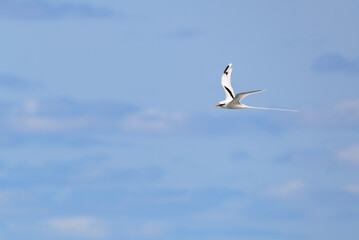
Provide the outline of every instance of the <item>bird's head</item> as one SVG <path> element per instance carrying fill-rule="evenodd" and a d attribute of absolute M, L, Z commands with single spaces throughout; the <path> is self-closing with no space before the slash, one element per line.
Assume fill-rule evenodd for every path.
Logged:
<path fill-rule="evenodd" d="M 223 101 L 219 102 L 219 103 L 214 106 L 216 107 L 221 107 L 225 105 L 225 103 L 226 102 Z"/>

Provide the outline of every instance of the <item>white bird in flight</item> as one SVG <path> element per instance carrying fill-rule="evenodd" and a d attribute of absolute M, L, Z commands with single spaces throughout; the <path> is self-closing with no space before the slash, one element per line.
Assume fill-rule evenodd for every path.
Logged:
<path fill-rule="evenodd" d="M 229 109 L 244 109 L 248 108 L 257 109 L 276 110 L 283 111 L 296 111 L 298 110 L 280 109 L 276 108 L 272 108 L 254 107 L 245 105 L 240 101 L 242 100 L 248 95 L 264 91 L 266 90 L 258 90 L 246 92 L 243 92 L 235 95 L 234 91 L 231 85 L 231 83 L 232 63 L 230 63 L 226 68 L 222 76 L 221 83 L 224 89 L 225 93 L 226 99 L 220 102 L 216 105 L 214 106 Z"/>

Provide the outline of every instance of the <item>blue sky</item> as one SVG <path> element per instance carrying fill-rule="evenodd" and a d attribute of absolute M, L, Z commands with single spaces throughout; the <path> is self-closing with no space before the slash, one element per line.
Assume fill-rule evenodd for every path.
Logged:
<path fill-rule="evenodd" d="M 195 239 L 244 239 L 248 240 L 289 239 L 357 239 L 359 219 L 359 33 L 357 29 L 359 5 L 358 1 L 187 1 L 41 0 L 0 0 L 1 57 L 0 66 L 0 239 L 28 239 L 109 239 L 141 240 L 160 239 L 186 240 Z M 229 61 L 233 63 L 232 84 L 236 92 L 260 89 L 269 90 L 243 100 L 247 105 L 299 109 L 299 113 L 251 110 L 231 111 L 212 107 L 225 98 L 219 79 Z"/>

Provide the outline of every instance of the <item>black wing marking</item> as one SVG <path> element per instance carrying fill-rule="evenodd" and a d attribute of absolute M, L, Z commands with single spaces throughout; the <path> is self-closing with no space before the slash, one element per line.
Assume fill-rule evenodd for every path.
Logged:
<path fill-rule="evenodd" d="M 224 71 L 224 74 L 228 75 L 228 72 L 227 71 L 229 67 L 229 64 Z"/>
<path fill-rule="evenodd" d="M 234 99 L 234 96 L 232 92 L 229 88 L 225 87 L 224 88 L 226 89 L 233 99 Z"/>

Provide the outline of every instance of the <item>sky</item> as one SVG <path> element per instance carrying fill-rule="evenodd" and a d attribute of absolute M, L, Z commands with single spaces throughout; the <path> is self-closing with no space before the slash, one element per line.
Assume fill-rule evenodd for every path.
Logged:
<path fill-rule="evenodd" d="M 280 239 L 316 240 L 359 239 L 359 44 L 359 2 L 354 0 L 332 1 L 271 0 L 243 1 L 196 1 L 38 0 L 0 0 L 0 214 L 0 238 L 14 240 L 31 239 L 42 240 L 83 239 L 106 240 L 202 240 L 261 240 Z M 252 106 L 298 109 L 299 113 L 258 110 L 228 110 L 213 107 L 225 97 L 219 80 L 228 63 L 233 63 L 232 86 L 236 92 L 264 89 L 268 91 L 246 97 L 243 103 Z"/>

